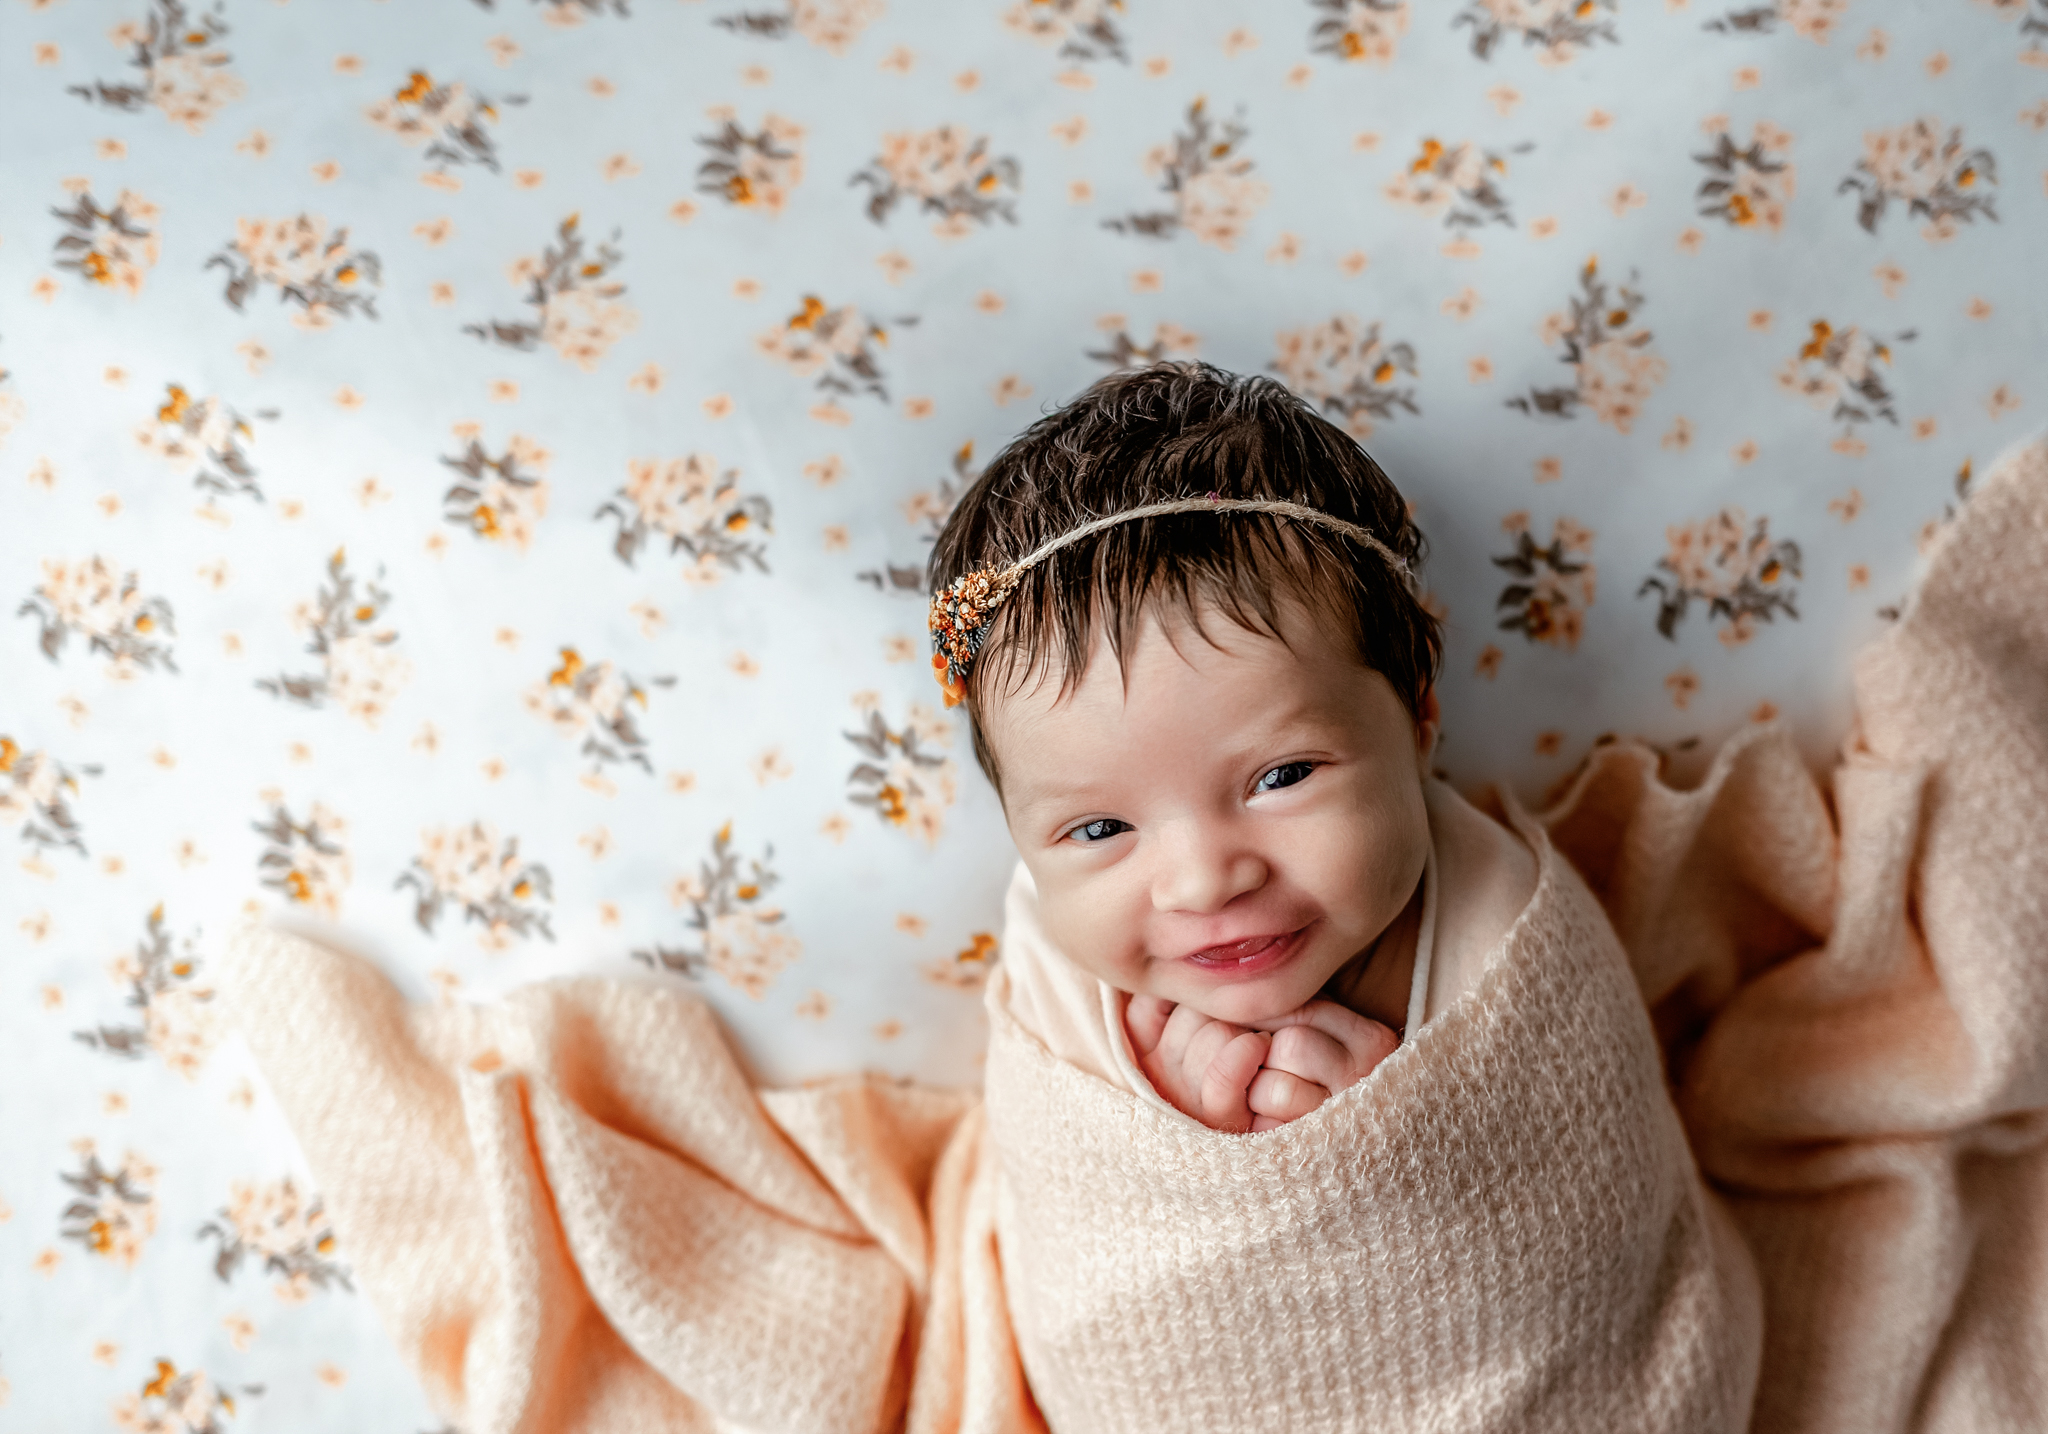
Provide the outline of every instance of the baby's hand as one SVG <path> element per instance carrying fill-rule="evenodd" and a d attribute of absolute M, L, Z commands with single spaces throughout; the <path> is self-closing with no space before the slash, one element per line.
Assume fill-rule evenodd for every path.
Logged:
<path fill-rule="evenodd" d="M 1365 1077 L 1398 1046 L 1398 1039 L 1388 1027 L 1332 1001 L 1314 1000 L 1285 1015 L 1258 1024 L 1258 1030 L 1271 1033 L 1270 1047 L 1245 1096 L 1253 1117 L 1248 1128 L 1255 1133 L 1277 1127 L 1305 1115 L 1338 1092 Z"/>
<path fill-rule="evenodd" d="M 1167 1102 L 1214 1130 L 1236 1133 L 1259 1128 L 1247 1097 L 1275 1039 L 1267 1034 L 1207 1017 L 1190 1005 L 1177 1005 L 1149 995 L 1133 995 L 1127 1005 L 1125 1024 L 1142 1071 Z"/>

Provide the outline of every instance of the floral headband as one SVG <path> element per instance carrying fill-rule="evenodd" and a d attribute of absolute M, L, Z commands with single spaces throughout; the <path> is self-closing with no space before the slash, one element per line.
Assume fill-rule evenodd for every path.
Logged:
<path fill-rule="evenodd" d="M 1212 492 L 1206 496 L 1145 505 L 1091 521 L 1051 539 L 1020 560 L 1005 567 L 984 566 L 967 573 L 933 596 L 928 621 L 934 648 L 932 666 L 948 708 L 963 702 L 973 663 L 989 633 L 1000 605 L 1010 596 L 1027 570 L 1056 552 L 1098 532 L 1131 520 L 1186 512 L 1239 511 L 1267 513 L 1332 529 L 1381 555 L 1406 581 L 1413 576 L 1406 561 L 1366 529 L 1309 507 L 1285 501 L 1260 499 L 1222 499 Z"/>

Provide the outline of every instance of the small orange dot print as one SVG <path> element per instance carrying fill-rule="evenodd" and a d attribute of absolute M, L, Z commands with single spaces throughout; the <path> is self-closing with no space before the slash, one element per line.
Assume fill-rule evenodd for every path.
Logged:
<path fill-rule="evenodd" d="M 498 403 L 514 403 L 520 398 L 520 386 L 515 380 L 499 379 L 491 382 L 488 389 L 490 401 Z"/>
<path fill-rule="evenodd" d="M 897 916 L 894 924 L 898 931 L 916 938 L 921 938 L 927 933 L 928 923 L 924 918 L 914 913 L 904 912 Z"/>
<path fill-rule="evenodd" d="M 1360 152 L 1372 152 L 1377 150 L 1381 141 L 1381 137 L 1377 132 L 1369 131 L 1363 131 L 1356 135 L 1353 141 L 1353 148 Z"/>
<path fill-rule="evenodd" d="M 1664 685 L 1675 708 L 1682 711 L 1686 710 L 1699 689 L 1700 681 L 1696 674 L 1688 667 L 1681 667 L 1664 678 Z"/>
<path fill-rule="evenodd" d="M 1559 228 L 1556 216 L 1546 216 L 1533 217 L 1529 222 L 1528 229 L 1531 238 L 1542 239 L 1554 236 Z"/>
<path fill-rule="evenodd" d="M 1068 69 L 1057 74 L 1054 81 L 1063 88 L 1079 92 L 1091 91 L 1095 86 L 1094 77 L 1084 70 L 1076 69 Z"/>
<path fill-rule="evenodd" d="M 1475 666 L 1475 674 L 1490 681 L 1497 677 L 1504 659 L 1504 652 L 1495 644 L 1489 644 L 1479 653 Z"/>
<path fill-rule="evenodd" d="M 361 57 L 353 54 L 341 54 L 336 57 L 333 67 L 336 73 L 344 75 L 356 75 L 362 73 L 364 67 Z"/>
<path fill-rule="evenodd" d="M 902 1021 L 891 1018 L 878 1023 L 873 1028 L 873 1034 L 877 1040 L 885 1043 L 894 1041 L 902 1035 L 905 1028 Z"/>
<path fill-rule="evenodd" d="M 1597 131 L 1603 131 L 1612 127 L 1614 123 L 1614 118 L 1612 114 L 1600 108 L 1594 108 L 1587 116 L 1584 123 L 1587 129 Z"/>
<path fill-rule="evenodd" d="M 1498 84 L 1486 91 L 1485 97 L 1502 117 L 1507 117 L 1520 102 L 1522 97 L 1518 90 L 1504 84 Z"/>
<path fill-rule="evenodd" d="M 699 209 L 695 202 L 687 199 L 682 199 L 672 203 L 667 212 L 669 217 L 677 223 L 686 224 L 690 222 L 697 216 Z"/>
<path fill-rule="evenodd" d="M 1156 55 L 1146 59 L 1142 64 L 1141 71 L 1146 78 L 1162 78 L 1171 72 L 1172 62 L 1168 56 Z"/>
<path fill-rule="evenodd" d="M 429 294 L 430 302 L 437 306 L 449 306 L 455 302 L 456 292 L 453 284 L 446 281 L 438 281 L 430 286 Z"/>
<path fill-rule="evenodd" d="M 812 406 L 807 412 L 810 418 L 814 421 L 832 426 L 842 427 L 850 426 L 853 421 L 853 414 L 842 406 L 835 403 L 828 402 Z"/>
<path fill-rule="evenodd" d="M 842 813 L 834 812 L 827 815 L 820 824 L 819 833 L 836 844 L 842 844 L 851 830 L 851 825 Z"/>
<path fill-rule="evenodd" d="M 977 71 L 970 69 L 961 72 L 955 76 L 953 83 L 955 88 L 962 93 L 969 93 L 980 86 L 980 77 Z"/>
<path fill-rule="evenodd" d="M 907 75 L 913 70 L 916 60 L 916 52 L 907 47 L 898 45 L 879 63 L 878 68 L 885 72 Z"/>
<path fill-rule="evenodd" d="M 1864 499 L 1859 489 L 1853 487 L 1844 495 L 1828 502 L 1828 511 L 1845 523 L 1853 522 L 1861 513 L 1864 505 Z"/>
<path fill-rule="evenodd" d="M 1299 64 L 1288 71 L 1284 81 L 1290 88 L 1299 89 L 1306 88 L 1312 82 L 1314 71 L 1312 67 L 1306 64 Z"/>
<path fill-rule="evenodd" d="M 1973 297 L 1965 310 L 1966 315 L 1972 319 L 1981 321 L 1989 318 L 1994 311 L 1993 306 L 1987 301 L 1981 297 Z"/>
<path fill-rule="evenodd" d="M 1077 115 L 1054 124 L 1050 131 L 1055 139 L 1068 147 L 1077 146 L 1088 133 L 1088 123 L 1084 116 Z"/>
<path fill-rule="evenodd" d="M 1922 64 L 1926 74 L 1931 78 L 1938 78 L 1946 74 L 1951 67 L 1951 62 L 1945 52 L 1936 51 Z"/>
<path fill-rule="evenodd" d="M 1233 57 L 1257 48 L 1260 42 L 1256 34 L 1246 28 L 1238 27 L 1227 33 L 1222 43 L 1222 50 L 1226 57 Z"/>
<path fill-rule="evenodd" d="M 347 1377 L 346 1372 L 339 1367 L 330 1363 L 323 1363 L 316 1368 L 315 1373 L 320 1382 L 331 1388 L 339 1389 L 346 1383 Z"/>
<path fill-rule="evenodd" d="M 327 160 L 312 164 L 310 171 L 318 183 L 330 183 L 340 176 L 341 167 L 337 161 Z"/>
<path fill-rule="evenodd" d="M 1671 428 L 1660 438 L 1660 446 L 1666 449 L 1682 451 L 1690 447 L 1694 437 L 1693 425 L 1685 416 L 1675 416 Z"/>
<path fill-rule="evenodd" d="M 98 141 L 95 146 L 95 152 L 100 159 L 109 161 L 123 159 L 127 154 L 127 148 L 124 142 L 118 138 L 106 137 Z"/>
<path fill-rule="evenodd" d="M 2009 384 L 1999 384 L 1986 401 L 1986 410 L 1994 421 L 2011 412 L 2017 411 L 2022 405 L 2018 394 Z"/>
<path fill-rule="evenodd" d="M 983 290 L 975 298 L 975 308 L 983 314 L 994 315 L 1002 313 L 1005 308 L 1005 301 L 1001 295 L 991 290 Z"/>
<path fill-rule="evenodd" d="M 752 86 L 764 86 L 772 83 L 772 73 L 768 67 L 757 64 L 751 64 L 743 67 L 740 71 L 741 83 Z"/>
<path fill-rule="evenodd" d="M 1489 357 L 1481 355 L 1469 359 L 1467 365 L 1468 379 L 1475 384 L 1489 382 L 1494 376 L 1494 369 Z"/>
<path fill-rule="evenodd" d="M 1772 311 L 1765 309 L 1752 310 L 1748 317 L 1748 327 L 1753 330 L 1760 331 L 1766 331 L 1770 329 L 1775 319 Z"/>
<path fill-rule="evenodd" d="M 1855 52 L 1857 58 L 1869 61 L 1879 61 L 1885 58 L 1889 52 L 1890 45 L 1888 33 L 1880 28 L 1872 28 L 1858 46 Z"/>
<path fill-rule="evenodd" d="M 822 531 L 822 547 L 829 552 L 844 552 L 850 547 L 850 533 L 848 528 L 843 525 L 828 525 Z"/>
<path fill-rule="evenodd" d="M 1831 440 L 1830 447 L 1832 451 L 1847 457 L 1864 457 L 1868 451 L 1868 443 L 1853 433 L 1844 433 Z"/>
<path fill-rule="evenodd" d="M 1847 571 L 1848 586 L 1850 591 L 1862 591 L 1870 585 L 1870 571 L 1867 565 L 1859 563 L 1850 565 Z"/>
<path fill-rule="evenodd" d="M 658 364 L 650 361 L 628 378 L 627 385 L 630 391 L 651 395 L 659 392 L 663 385 L 665 377 L 664 372 Z"/>
<path fill-rule="evenodd" d="M 1938 430 L 1938 420 L 1932 416 L 1926 416 L 1914 420 L 1911 428 L 1912 436 L 1917 440 L 1924 440 L 1935 436 Z"/>
<path fill-rule="evenodd" d="M 1132 292 L 1145 293 L 1159 292 L 1163 287 L 1163 278 L 1158 270 L 1147 269 L 1134 272 L 1129 279 Z"/>
<path fill-rule="evenodd" d="M 703 400 L 700 406 L 706 417 L 713 421 L 721 420 L 729 416 L 734 410 L 734 401 L 729 394 L 719 393 L 710 396 Z"/>
<path fill-rule="evenodd" d="M 1741 90 L 1753 90 L 1761 84 L 1761 70 L 1754 66 L 1746 66 L 1737 69 L 1731 78 L 1732 89 Z"/>
<path fill-rule="evenodd" d="M 885 637 L 882 644 L 884 661 L 893 664 L 906 663 L 919 657 L 919 644 L 911 637 L 901 634 L 892 634 Z"/>
<path fill-rule="evenodd" d="M 751 678 L 759 675 L 761 668 L 759 662 L 745 651 L 735 651 L 728 660 L 727 666 L 736 675 L 746 678 Z"/>
<path fill-rule="evenodd" d="M 594 96 L 600 98 L 611 98 L 617 93 L 615 83 L 605 76 L 593 76 L 587 82 L 587 89 Z"/>
<path fill-rule="evenodd" d="M 1745 439 L 1731 450 L 1731 456 L 1737 464 L 1745 465 L 1751 463 L 1758 457 L 1760 450 L 1754 439 Z"/>
<path fill-rule="evenodd" d="M 1780 710 L 1775 703 L 1766 699 L 1758 702 L 1750 714 L 1751 720 L 1758 723 L 1765 723 L 1773 720 L 1779 716 Z"/>
<path fill-rule="evenodd" d="M 1265 257 L 1268 263 L 1279 264 L 1292 263 L 1299 258 L 1301 251 L 1300 237 L 1290 232 L 1283 232 L 1269 249 Z"/>
<path fill-rule="evenodd" d="M 61 50 L 57 44 L 46 42 L 39 42 L 32 48 L 35 65 L 46 67 L 58 65 L 61 60 Z"/>
<path fill-rule="evenodd" d="M 1369 259 L 1365 251 L 1355 250 L 1340 258 L 1338 265 L 1341 273 L 1347 277 L 1357 277 L 1365 271 L 1369 264 Z"/>
<path fill-rule="evenodd" d="M 814 989 L 807 994 L 794 1009 L 794 1014 L 801 1019 L 816 1021 L 823 1021 L 829 1017 L 832 1009 L 832 999 L 824 993 Z"/>
<path fill-rule="evenodd" d="M 1032 385 L 1015 373 L 1004 376 L 991 387 L 991 394 L 998 407 L 1007 406 L 1009 403 L 1029 397 L 1034 391 Z"/>
<path fill-rule="evenodd" d="M 904 417 L 909 420 L 917 421 L 930 418 L 935 410 L 935 402 L 930 396 L 912 396 L 906 398 L 902 406 Z M 999 397 L 997 401 L 1002 404 L 1005 400 Z"/>
<path fill-rule="evenodd" d="M 1537 735 L 1534 744 L 1534 752 L 1541 757 L 1553 757 L 1561 751 L 1565 734 L 1554 730 L 1547 730 Z"/>
<path fill-rule="evenodd" d="M 1537 483 L 1550 483 L 1560 481 L 1563 476 L 1561 458 L 1554 456 L 1545 456 L 1536 461 L 1534 467 L 1534 478 Z"/>
<path fill-rule="evenodd" d="M 1909 279 L 1906 271 L 1895 262 L 1888 260 L 1878 265 L 1872 272 L 1884 296 L 1889 299 L 1898 297 Z"/>
<path fill-rule="evenodd" d="M 1697 254 L 1704 244 L 1705 234 L 1696 227 L 1688 227 L 1678 236 L 1677 246 L 1681 252 L 1688 254 Z"/>

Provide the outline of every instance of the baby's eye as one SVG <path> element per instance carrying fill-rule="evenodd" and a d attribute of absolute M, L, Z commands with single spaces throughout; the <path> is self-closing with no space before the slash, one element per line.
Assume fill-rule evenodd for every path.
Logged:
<path fill-rule="evenodd" d="M 1132 829 L 1128 823 L 1112 818 L 1101 818 L 1080 825 L 1066 833 L 1069 837 L 1084 843 L 1099 842 Z"/>
<path fill-rule="evenodd" d="M 1268 771 L 1260 779 L 1255 788 L 1256 792 L 1267 792 L 1294 785 L 1305 779 L 1315 767 L 1314 763 L 1303 761 L 1283 764 Z"/>

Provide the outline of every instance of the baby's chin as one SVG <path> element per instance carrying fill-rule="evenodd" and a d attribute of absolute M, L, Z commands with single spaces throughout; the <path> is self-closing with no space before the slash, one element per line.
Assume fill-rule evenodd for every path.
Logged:
<path fill-rule="evenodd" d="M 1208 1018 L 1241 1026 L 1254 1026 L 1292 1013 L 1315 998 L 1327 979 L 1313 979 L 1312 973 L 1287 972 L 1268 980 L 1227 984 L 1177 995 L 1160 992 L 1164 999 L 1191 1006 Z"/>

